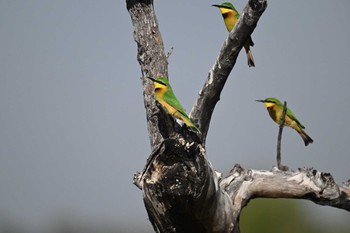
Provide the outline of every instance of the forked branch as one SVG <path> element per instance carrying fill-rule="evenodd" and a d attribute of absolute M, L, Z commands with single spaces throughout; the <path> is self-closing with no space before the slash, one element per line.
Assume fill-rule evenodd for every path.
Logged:
<path fill-rule="evenodd" d="M 277 197 L 309 199 L 318 204 L 332 206 L 346 210 L 350 210 L 349 197 L 349 182 L 341 186 L 336 184 L 330 174 L 322 173 L 312 169 L 304 169 L 296 172 L 279 170 L 267 171 L 246 170 L 237 165 L 225 179 L 220 180 L 207 157 L 204 144 L 209 127 L 210 120 L 214 109 L 226 81 L 233 67 L 244 42 L 253 31 L 260 17 L 267 5 L 267 0 L 250 0 L 236 26 L 229 34 L 213 67 L 210 71 L 206 81 L 191 112 L 191 118 L 199 127 L 202 132 L 200 136 L 184 127 L 179 127 L 154 98 L 154 87 L 147 77 L 168 76 L 167 60 L 153 7 L 153 0 L 125 0 L 134 26 L 134 38 L 138 47 L 137 57 L 141 68 L 144 97 L 149 135 L 152 148 L 152 152 L 142 173 L 137 174 L 134 178 L 134 182 L 142 191 L 147 212 L 156 232 L 212 232 L 239 232 L 239 216 L 243 207 L 253 198 L 262 197 L 278 198 Z"/>
<path fill-rule="evenodd" d="M 249 0 L 235 26 L 229 34 L 225 41 L 215 62 L 208 74 L 208 77 L 202 88 L 192 109 L 190 115 L 199 126 L 202 133 L 201 138 L 204 145 L 205 143 L 207 134 L 212 114 L 217 102 L 219 101 L 221 92 L 231 71 L 235 64 L 239 53 L 244 43 L 252 33 L 254 30 L 260 17 L 267 7 L 267 0 Z"/>

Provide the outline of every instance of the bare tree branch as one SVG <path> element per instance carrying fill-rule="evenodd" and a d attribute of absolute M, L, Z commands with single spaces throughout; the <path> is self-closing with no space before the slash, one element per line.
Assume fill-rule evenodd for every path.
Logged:
<path fill-rule="evenodd" d="M 254 30 L 260 17 L 267 7 L 267 0 L 249 0 L 248 3 L 232 31 L 230 32 L 221 49 L 220 53 L 208 75 L 208 77 L 204 85 L 200 91 L 196 101 L 191 111 L 190 116 L 199 126 L 202 133 L 201 138 L 204 145 L 205 142 L 212 114 L 217 102 L 219 101 L 221 92 L 231 71 L 235 64 L 239 53 L 244 43 L 252 33 Z"/>
<path fill-rule="evenodd" d="M 149 135 L 152 148 L 156 147 L 156 145 L 160 144 L 163 139 L 161 132 L 158 126 L 165 124 L 160 118 L 165 114 L 159 114 L 159 107 L 155 104 L 153 83 L 148 79 L 146 77 L 168 76 L 168 65 L 166 56 L 164 52 L 164 47 L 162 38 L 158 27 L 158 23 L 154 13 L 153 0 L 127 0 L 126 3 L 134 28 L 134 39 L 138 46 L 137 58 L 141 68 L 143 88 L 144 102 L 146 112 Z"/>
<path fill-rule="evenodd" d="M 218 179 L 214 170 L 206 157 L 205 150 L 196 134 L 183 127 L 179 128 L 175 122 L 159 105 L 154 99 L 154 87 L 144 77 L 163 75 L 167 77 L 167 64 L 162 42 L 153 8 L 152 1 L 140 0 L 127 0 L 127 6 L 134 25 L 134 38 L 138 46 L 138 58 L 143 76 L 144 96 L 148 125 L 152 148 L 152 152 L 142 173 L 136 174 L 133 181 L 143 192 L 146 209 L 151 222 L 157 232 L 232 232 L 233 225 L 230 200 L 224 192 L 218 192 Z"/>
<path fill-rule="evenodd" d="M 242 208 L 252 199 L 261 197 L 266 198 L 289 198 L 310 200 L 317 204 L 331 206 L 350 211 L 350 188 L 349 183 L 341 185 L 337 185 L 330 173 L 323 173 L 311 168 L 300 169 L 297 171 L 281 171 L 276 169 L 272 171 L 260 171 L 248 169 L 244 169 L 238 165 L 234 165 L 236 166 L 231 170 L 230 175 L 220 182 L 220 186 L 227 192 L 234 204 L 235 211 L 237 219 Z"/>
<path fill-rule="evenodd" d="M 145 77 L 168 76 L 167 61 L 162 40 L 154 12 L 152 0 L 125 0 L 134 26 L 134 38 L 138 46 L 137 58 L 141 67 L 145 107 L 152 151 L 143 172 L 134 176 L 134 182 L 143 192 L 144 201 L 149 218 L 156 232 L 211 232 L 228 232 L 239 233 L 239 216 L 243 207 L 253 198 L 262 197 L 278 198 L 277 197 L 309 199 L 318 204 L 332 206 L 344 209 L 349 211 L 350 181 L 342 186 L 337 185 L 329 174 L 310 169 L 299 170 L 298 172 L 277 170 L 267 171 L 246 170 L 237 165 L 226 178 L 220 181 L 215 171 L 207 158 L 204 145 L 212 113 L 229 74 L 236 60 L 243 43 L 253 31 L 261 14 L 265 9 L 267 4 L 266 0 L 250 0 L 235 28 L 229 35 L 204 85 L 192 110 L 192 120 L 198 124 L 203 134 L 199 137 L 184 126 L 180 127 L 163 109 L 155 100 L 153 84 Z"/>

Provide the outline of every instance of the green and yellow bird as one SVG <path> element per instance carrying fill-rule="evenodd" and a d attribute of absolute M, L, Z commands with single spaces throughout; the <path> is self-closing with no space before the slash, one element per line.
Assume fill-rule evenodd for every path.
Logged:
<path fill-rule="evenodd" d="M 240 16 L 240 15 L 233 5 L 229 2 L 225 2 L 220 5 L 213 5 L 211 6 L 218 7 L 223 17 L 226 27 L 229 32 L 232 30 Z M 250 36 L 246 42 L 245 41 L 244 46 L 246 53 L 249 67 L 255 67 L 255 65 L 250 46 L 254 46 L 251 36 Z"/>
<path fill-rule="evenodd" d="M 189 127 L 194 129 L 198 132 L 200 132 L 199 128 L 196 127 L 191 121 L 189 117 L 186 113 L 185 110 L 175 95 L 170 85 L 168 80 L 164 77 L 160 76 L 155 79 L 150 77 L 148 78 L 150 79 L 154 82 L 155 94 L 157 100 L 163 107 L 168 113 L 176 118 L 181 120 Z"/>
<path fill-rule="evenodd" d="M 306 147 L 309 143 L 313 143 L 313 139 L 307 135 L 305 131 L 304 132 L 305 127 L 301 124 L 297 118 L 289 108 L 287 106 L 287 109 L 285 117 L 285 121 L 284 125 L 292 128 L 298 132 L 302 138 Z M 267 98 L 264 100 L 256 100 L 256 101 L 264 103 L 266 107 L 271 118 L 278 124 L 280 124 L 284 106 L 278 99 L 274 98 Z"/>

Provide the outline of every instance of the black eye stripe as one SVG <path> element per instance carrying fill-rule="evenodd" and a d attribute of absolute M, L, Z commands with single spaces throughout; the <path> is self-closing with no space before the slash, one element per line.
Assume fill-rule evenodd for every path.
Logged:
<path fill-rule="evenodd" d="M 161 81 L 156 80 L 154 81 L 164 86 L 168 86 L 166 84 Z"/>
<path fill-rule="evenodd" d="M 230 14 L 228 13 L 224 13 L 221 15 L 225 18 Z"/>
<path fill-rule="evenodd" d="M 220 6 L 220 8 L 228 9 L 232 10 L 232 8 L 230 7 L 224 6 Z"/>

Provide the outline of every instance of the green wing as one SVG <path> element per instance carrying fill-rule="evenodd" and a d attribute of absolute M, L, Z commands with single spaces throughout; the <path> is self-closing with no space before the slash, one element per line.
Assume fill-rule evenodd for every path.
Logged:
<path fill-rule="evenodd" d="M 186 118 L 189 119 L 189 118 L 185 110 L 182 106 L 178 99 L 176 97 L 171 88 L 170 89 L 168 85 L 168 89 L 164 95 L 164 99 L 167 103 L 173 107 Z"/>
<path fill-rule="evenodd" d="M 182 106 L 178 99 L 177 99 L 170 86 L 169 84 L 168 89 L 163 97 L 166 102 L 170 105 L 177 110 L 177 112 L 181 114 L 182 115 L 182 119 L 181 116 L 180 119 L 184 121 L 187 126 L 190 127 L 194 128 L 197 132 L 200 132 L 199 128 L 196 127 L 190 119 L 185 110 Z M 179 116 L 174 115 L 176 116 L 174 117 L 179 117 Z"/>
<path fill-rule="evenodd" d="M 238 20 L 240 16 L 239 12 L 235 9 L 236 8 L 232 6 L 233 8 L 232 9 L 235 13 L 235 18 Z"/>
<path fill-rule="evenodd" d="M 286 115 L 290 117 L 292 120 L 296 121 L 299 126 L 304 129 L 305 128 L 300 122 L 291 110 L 287 107 L 287 110 Z"/>

